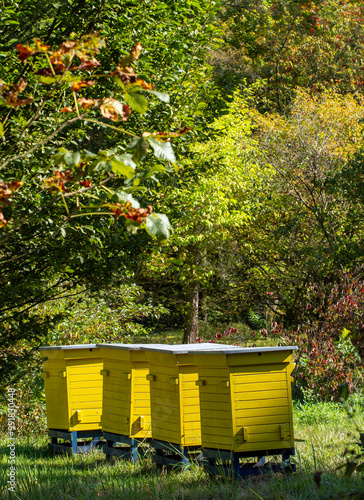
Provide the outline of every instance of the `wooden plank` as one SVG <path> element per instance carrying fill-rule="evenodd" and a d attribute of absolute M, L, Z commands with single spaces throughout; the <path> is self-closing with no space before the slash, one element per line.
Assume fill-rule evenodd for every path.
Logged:
<path fill-rule="evenodd" d="M 285 415 L 266 416 L 262 414 L 261 415 L 249 418 L 237 418 L 236 423 L 237 427 L 244 427 L 249 426 L 249 433 L 255 425 L 259 426 L 263 426 L 271 424 L 289 424 L 291 420 L 288 413 Z"/>
<path fill-rule="evenodd" d="M 201 412 L 208 412 L 211 410 L 223 411 L 229 414 L 231 414 L 231 410 L 230 405 L 225 402 L 219 401 L 206 401 L 201 398 L 200 404 L 201 410 Z"/>
<path fill-rule="evenodd" d="M 287 388 L 283 389 L 271 391 L 269 390 L 267 391 L 263 390 L 255 392 L 249 392 L 249 396 L 247 396 L 243 393 L 235 393 L 235 399 L 237 407 L 240 401 L 244 404 L 247 400 L 254 401 L 259 400 L 263 400 L 283 398 L 288 398 L 288 393 Z"/>
<path fill-rule="evenodd" d="M 262 378 L 271 382 L 286 381 L 286 370 L 284 369 L 280 371 L 269 372 L 265 371 L 261 371 L 256 373 L 249 373 L 249 372 L 241 374 L 242 373 L 234 374 L 233 375 L 234 384 L 239 385 L 239 384 L 252 383 L 260 382 Z"/>
<path fill-rule="evenodd" d="M 153 439 L 156 439 L 166 441 L 173 444 L 180 444 L 181 442 L 181 435 L 180 431 L 167 430 L 163 427 L 155 426 L 153 421 L 152 433 L 153 437 Z"/>
<path fill-rule="evenodd" d="M 66 365 L 70 373 L 78 373 L 84 370 L 84 369 L 97 371 L 100 367 L 100 365 L 103 365 L 103 361 L 99 358 L 95 359 L 88 359 L 70 360 L 66 361 Z"/>
<path fill-rule="evenodd" d="M 268 364 L 266 365 L 276 364 L 289 363 L 293 354 L 288 350 L 286 351 L 278 351 L 274 352 L 268 351 L 264 351 L 251 353 L 231 354 L 226 354 L 226 364 L 229 366 L 240 366 L 255 365 L 259 365 Z"/>
<path fill-rule="evenodd" d="M 189 406 L 194 406 L 199 407 L 200 402 L 200 398 L 198 397 L 183 397 L 183 404 Z"/>
<path fill-rule="evenodd" d="M 227 378 L 223 379 L 221 378 L 218 382 L 213 384 L 210 380 L 206 380 L 206 385 L 200 387 L 200 394 L 202 397 L 202 394 L 205 399 L 210 399 L 214 397 L 214 395 L 216 395 L 230 397 L 230 387 L 227 387 L 220 384 L 223 383 L 221 382 L 229 380 Z M 206 379 L 201 379 L 204 380 Z"/>
<path fill-rule="evenodd" d="M 175 377 L 164 378 L 159 379 L 157 375 L 157 380 L 151 382 L 151 390 L 154 391 L 156 390 L 167 393 L 178 393 L 178 384 L 172 384 L 170 380 L 170 379 L 174 379 Z"/>
<path fill-rule="evenodd" d="M 232 448 L 233 444 L 233 436 L 230 437 L 218 436 L 214 434 L 207 435 L 203 427 L 202 429 L 202 442 L 204 447 L 217 448 L 226 449 L 224 450 L 229 450 Z"/>
<path fill-rule="evenodd" d="M 285 406 L 289 407 L 288 402 L 288 397 L 281 397 L 279 398 L 273 397 L 269 399 L 253 400 L 240 400 L 236 406 L 236 411 L 238 412 L 243 410 L 264 408 L 279 407 Z"/>
<path fill-rule="evenodd" d="M 286 433 L 287 435 L 289 432 L 289 421 L 283 419 L 279 422 L 275 423 L 267 423 L 256 425 L 253 424 L 248 426 L 248 438 L 249 442 L 251 437 L 252 439 L 254 435 L 274 435 L 279 436 L 279 440 L 281 440 L 281 435 L 280 424 L 285 425 Z"/>
<path fill-rule="evenodd" d="M 215 394 L 215 398 L 213 393 L 209 393 L 207 394 L 202 391 L 201 390 L 200 399 L 202 405 L 202 402 L 207 403 L 216 402 L 223 403 L 226 405 L 230 406 L 230 404 L 231 400 L 229 392 L 228 394 Z"/>
<path fill-rule="evenodd" d="M 234 452 L 250 452 L 254 453 L 261 452 L 263 453 L 267 450 L 272 449 L 279 449 L 283 450 L 292 448 L 292 443 L 288 440 L 280 440 L 278 443 L 278 440 L 274 440 L 270 441 L 266 441 L 256 442 L 250 441 L 243 443 L 235 442 L 233 448 Z"/>
<path fill-rule="evenodd" d="M 199 378 L 208 378 L 213 377 L 220 378 L 224 378 L 229 376 L 229 370 L 226 366 L 220 367 L 210 367 L 200 366 L 200 364 L 198 370 Z"/>
<path fill-rule="evenodd" d="M 244 442 L 253 443 L 270 443 L 269 446 L 275 448 L 282 445 L 279 443 L 283 443 L 284 440 L 282 439 L 279 431 L 275 431 L 260 433 L 250 433 L 250 429 L 248 427 L 248 439 Z M 242 442 L 244 441 L 239 437 L 241 436 L 237 436 L 237 442 Z M 285 440 L 289 439 L 289 434 L 286 435 Z M 264 444 L 265 447 L 268 444 Z"/>
<path fill-rule="evenodd" d="M 101 402 L 102 400 L 102 391 L 90 391 L 88 394 L 87 391 L 80 391 L 74 392 L 76 391 L 72 390 L 70 392 L 69 400 L 72 401 L 72 400 L 77 402 L 78 401 L 82 402 L 93 401 L 93 402 L 97 401 Z"/>
<path fill-rule="evenodd" d="M 101 410 L 102 406 L 102 402 L 101 398 L 95 399 L 93 399 L 90 395 L 90 398 L 85 397 L 83 401 L 77 398 L 70 398 L 69 401 L 69 405 L 80 410 L 83 409 L 97 409 Z"/>
<path fill-rule="evenodd" d="M 85 392 L 91 392 L 89 391 L 96 392 L 102 392 L 103 384 L 102 385 L 102 381 L 99 377 L 96 381 L 91 379 L 88 381 L 72 381 L 70 389 L 71 389 L 72 393 L 77 394 L 81 394 Z"/>
<path fill-rule="evenodd" d="M 219 426 L 214 425 L 210 422 L 208 422 L 203 424 L 203 434 L 206 435 L 216 435 L 220 437 L 233 437 L 233 432 L 231 426 L 227 427 L 221 427 L 221 422 Z"/>
<path fill-rule="evenodd" d="M 234 391 L 237 396 L 240 395 L 243 397 L 249 398 L 251 392 L 271 391 L 272 393 L 278 390 L 287 390 L 287 381 L 272 381 L 268 380 L 264 381 L 262 380 L 259 382 L 244 384 L 234 385 Z"/>
<path fill-rule="evenodd" d="M 268 363 L 261 365 L 254 365 L 256 364 L 242 366 L 236 365 L 238 366 L 229 366 L 229 372 L 235 376 L 244 375 L 242 376 L 257 374 L 261 373 L 272 374 L 285 372 L 289 363 Z"/>
<path fill-rule="evenodd" d="M 242 421 L 245 419 L 254 418 L 258 418 L 264 411 L 264 417 L 269 417 L 278 416 L 276 417 L 287 416 L 287 418 L 290 414 L 290 410 L 288 404 L 285 406 L 278 406 L 264 407 L 258 406 L 254 408 L 248 409 L 242 409 L 236 410 L 236 420 Z"/>

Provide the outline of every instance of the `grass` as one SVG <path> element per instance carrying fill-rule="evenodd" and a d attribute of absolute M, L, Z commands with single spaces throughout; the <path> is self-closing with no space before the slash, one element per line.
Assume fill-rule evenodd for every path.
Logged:
<path fill-rule="evenodd" d="M 277 474 L 251 478 L 240 482 L 221 478 L 212 478 L 196 463 L 188 471 L 158 471 L 149 457 L 136 464 L 121 460 L 111 463 L 107 461 L 101 451 L 73 457 L 54 455 L 48 451 L 48 437 L 44 435 L 18 437 L 16 443 L 16 494 L 6 492 L 9 467 L 9 453 L 6 435 L 1 438 L 2 453 L 0 461 L 0 497 L 27 500 L 74 500 L 92 499 L 159 500 L 220 500 L 261 499 L 265 500 L 292 499 L 323 499 L 343 492 L 364 491 L 364 475 L 354 473 L 351 478 L 346 478 L 341 470 L 335 470 L 345 461 L 342 455 L 348 442 L 352 441 L 356 423 L 360 429 L 364 429 L 363 402 L 358 399 L 349 404 L 358 410 L 356 418 L 349 418 L 343 407 L 335 403 L 294 404 L 295 437 L 305 441 L 296 443 L 296 456 L 297 472 L 289 476 Z M 314 472 L 322 472 L 321 485 L 319 489 L 313 478 Z"/>

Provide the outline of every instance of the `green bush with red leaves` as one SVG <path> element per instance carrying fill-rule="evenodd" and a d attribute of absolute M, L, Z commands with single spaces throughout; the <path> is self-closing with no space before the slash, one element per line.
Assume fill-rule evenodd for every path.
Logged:
<path fill-rule="evenodd" d="M 349 272 L 341 274 L 337 283 L 325 289 L 323 286 L 311 285 L 309 292 L 309 302 L 307 306 L 307 321 L 293 330 L 286 331 L 276 323 L 271 324 L 271 334 L 278 335 L 283 343 L 297 345 L 299 349 L 297 355 L 297 366 L 295 372 L 295 385 L 299 392 L 309 399 L 332 400 L 339 396 L 342 392 L 363 392 L 364 378 L 364 293 L 363 268 L 359 268 Z"/>

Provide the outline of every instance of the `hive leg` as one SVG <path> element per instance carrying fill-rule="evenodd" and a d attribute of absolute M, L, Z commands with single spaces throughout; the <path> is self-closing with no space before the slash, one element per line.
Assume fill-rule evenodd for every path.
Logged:
<path fill-rule="evenodd" d="M 77 431 L 71 431 L 71 442 L 72 454 L 77 454 Z"/>

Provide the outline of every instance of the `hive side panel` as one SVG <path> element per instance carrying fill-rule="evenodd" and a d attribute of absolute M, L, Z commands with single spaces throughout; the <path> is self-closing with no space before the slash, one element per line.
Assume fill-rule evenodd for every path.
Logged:
<path fill-rule="evenodd" d="M 182 445 L 187 446 L 201 446 L 201 424 L 200 405 L 199 388 L 196 382 L 199 377 L 196 367 L 184 367 L 180 368 L 180 387 L 181 409 Z"/>
<path fill-rule="evenodd" d="M 44 382 L 45 386 L 47 425 L 48 429 L 68 429 L 69 424 L 68 411 L 68 404 L 67 381 L 65 377 L 61 376 L 66 370 L 66 365 L 63 359 L 53 358 L 44 362 L 43 368 L 45 376 Z"/>
<path fill-rule="evenodd" d="M 234 436 L 233 431 L 232 410 L 228 367 L 212 366 L 201 366 L 199 369 L 199 383 L 201 419 L 201 427 L 202 443 L 203 447 L 211 448 L 232 449 Z"/>
<path fill-rule="evenodd" d="M 133 363 L 132 376 L 132 389 L 131 424 L 131 436 L 140 439 L 152 437 L 151 430 L 151 415 L 150 392 L 150 383 L 146 376 L 149 375 L 149 365 L 145 362 L 143 363 Z"/>
<path fill-rule="evenodd" d="M 169 442 L 175 444 L 181 444 L 181 419 L 180 408 L 179 385 L 173 382 L 178 378 L 178 371 L 168 360 L 168 366 L 161 366 L 151 365 L 150 370 L 150 375 L 154 376 L 154 380 L 150 380 L 151 408 L 151 418 L 153 439 Z"/>
<path fill-rule="evenodd" d="M 129 436 L 130 430 L 131 383 L 131 363 L 124 360 L 106 359 L 104 360 L 103 377 L 103 404 L 102 427 L 105 432 L 107 432 Z"/>
<path fill-rule="evenodd" d="M 233 392 L 235 427 L 234 451 L 255 451 L 271 449 L 288 448 L 293 446 L 292 409 L 290 395 L 290 384 L 287 377 L 287 363 L 272 363 L 265 365 L 255 365 L 231 366 L 231 376 Z"/>
<path fill-rule="evenodd" d="M 100 373 L 103 367 L 103 363 L 101 359 L 71 359 L 67 360 L 67 367 L 66 371 L 67 375 L 68 396 L 69 404 L 69 430 L 86 430 L 97 429 L 101 427 L 102 404 L 102 394 L 103 382 Z"/>

